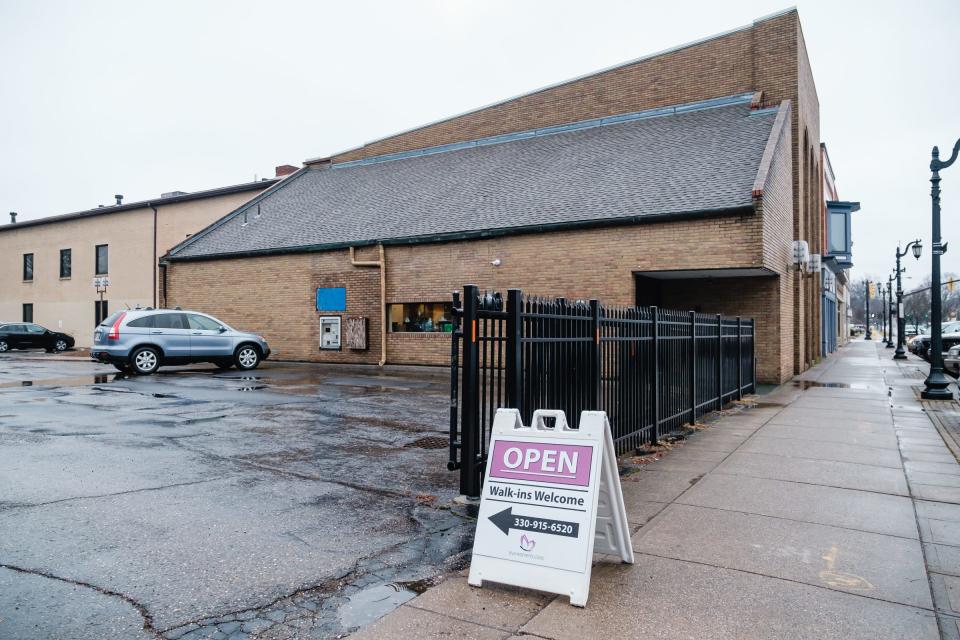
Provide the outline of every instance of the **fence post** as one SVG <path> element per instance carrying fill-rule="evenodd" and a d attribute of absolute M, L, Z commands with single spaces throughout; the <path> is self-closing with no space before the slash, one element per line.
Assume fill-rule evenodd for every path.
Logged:
<path fill-rule="evenodd" d="M 690 408 L 691 412 L 690 425 L 696 424 L 697 415 L 696 364 L 697 349 L 696 338 L 696 311 L 689 311 L 690 321 L 690 334 L 691 334 L 689 371 L 690 375 Z"/>
<path fill-rule="evenodd" d="M 659 310 L 657 306 L 650 307 L 652 323 L 652 359 L 653 363 L 652 367 L 653 379 L 653 421 L 651 439 L 651 444 L 656 445 L 659 441 L 660 409 L 660 382 L 659 359 Z"/>
<path fill-rule="evenodd" d="M 523 416 L 522 397 L 522 364 L 521 347 L 522 325 L 521 317 L 522 299 L 522 292 L 518 289 L 509 289 L 507 296 L 506 347 L 506 370 L 507 406 L 518 410 Z"/>
<path fill-rule="evenodd" d="M 592 356 L 591 361 L 591 369 L 590 406 L 591 410 L 601 410 L 602 384 L 602 371 L 600 331 L 601 330 L 600 311 L 600 306 L 599 301 L 592 298 L 589 302 L 591 311 L 593 347 L 591 351 Z"/>
<path fill-rule="evenodd" d="M 741 316 L 737 316 L 737 385 L 737 398 L 741 400 L 743 396 L 742 391 L 743 386 L 742 373 L 742 323 Z"/>
<path fill-rule="evenodd" d="M 481 489 L 477 463 L 482 426 L 478 424 L 479 410 L 478 385 L 478 331 L 477 308 L 479 291 L 477 285 L 466 285 L 464 289 L 463 312 L 463 348 L 461 444 L 460 491 L 466 497 L 479 498 Z"/>
<path fill-rule="evenodd" d="M 449 449 L 448 470 L 452 471 L 460 468 L 460 463 L 458 459 L 458 451 L 460 447 L 460 440 L 458 439 L 459 419 L 458 411 L 459 407 L 459 364 L 460 346 L 462 339 L 461 320 L 455 311 L 452 316 L 453 322 L 453 330 L 451 334 L 451 378 L 449 436 Z M 454 311 L 460 309 L 460 293 L 455 291 L 452 295 Z"/>
<path fill-rule="evenodd" d="M 756 320 L 754 317 L 751 321 L 751 358 L 752 376 L 751 393 L 756 393 L 757 377 L 756 341 L 757 340 L 756 327 Z"/>
<path fill-rule="evenodd" d="M 717 340 L 717 409 L 720 410 L 723 406 L 723 394 L 722 377 L 723 365 L 722 318 L 721 314 L 716 314 L 718 335 Z"/>

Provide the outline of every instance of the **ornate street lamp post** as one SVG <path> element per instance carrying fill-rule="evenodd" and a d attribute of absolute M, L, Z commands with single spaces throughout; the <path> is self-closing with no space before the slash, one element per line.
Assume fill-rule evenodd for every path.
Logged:
<path fill-rule="evenodd" d="M 866 280 L 864 284 L 865 288 L 865 322 L 866 326 L 865 331 L 865 340 L 872 340 L 872 335 L 870 321 L 870 281 Z"/>
<path fill-rule="evenodd" d="M 897 285 L 896 293 L 897 301 L 897 346 L 893 359 L 902 360 L 907 358 L 904 348 L 905 340 L 905 320 L 903 316 L 903 302 L 902 279 L 901 274 L 907 270 L 901 267 L 901 258 L 907 255 L 911 248 L 915 259 L 919 259 L 922 252 L 922 245 L 920 239 L 916 239 L 906 245 L 901 253 L 899 245 L 895 251 L 896 257 L 896 266 L 895 273 Z"/>
<path fill-rule="evenodd" d="M 886 342 L 885 347 L 888 348 L 894 348 L 893 338 L 894 332 L 892 317 L 892 313 L 893 299 L 892 301 L 893 288 L 892 284 L 894 276 L 890 275 L 885 289 L 886 297 L 884 308 L 887 330 Z"/>
<path fill-rule="evenodd" d="M 940 263 L 940 257 L 947 249 L 946 243 L 941 243 L 940 224 L 940 180 L 939 171 L 952 165 L 960 152 L 960 138 L 954 145 L 951 157 L 946 162 L 940 161 L 938 147 L 933 147 L 930 167 L 931 171 L 932 227 L 931 319 L 930 372 L 925 381 L 925 388 L 920 397 L 926 399 L 949 400 L 953 397 L 948 388 L 950 381 L 943 371 L 941 324 L 942 320 L 942 305 Z"/>

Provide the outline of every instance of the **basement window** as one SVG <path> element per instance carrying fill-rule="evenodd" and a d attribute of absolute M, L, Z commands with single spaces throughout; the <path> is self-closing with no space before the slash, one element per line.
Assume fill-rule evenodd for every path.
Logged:
<path fill-rule="evenodd" d="M 453 327 L 452 302 L 416 302 L 414 303 L 400 303 L 388 305 L 389 326 L 390 332 L 412 332 L 419 333 L 442 332 L 451 332 Z"/>

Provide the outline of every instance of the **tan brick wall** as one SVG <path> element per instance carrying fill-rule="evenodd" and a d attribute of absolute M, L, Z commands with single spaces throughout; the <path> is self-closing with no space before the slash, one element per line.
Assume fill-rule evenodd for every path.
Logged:
<path fill-rule="evenodd" d="M 667 269 L 765 267 L 782 273 L 784 264 L 764 260 L 764 216 L 778 212 L 772 203 L 770 212 L 598 229 L 566 231 L 444 243 L 386 247 L 386 303 L 450 301 L 452 292 L 467 284 L 505 292 L 508 287 L 522 288 L 526 293 L 584 299 L 594 297 L 613 305 L 632 305 L 635 301 L 634 272 Z M 208 312 L 238 328 L 267 336 L 276 358 L 328 362 L 378 362 L 380 351 L 379 269 L 351 266 L 347 249 L 331 252 L 223 260 L 173 263 L 168 267 L 166 304 Z M 724 285 L 728 294 L 703 296 L 702 311 L 757 316 L 761 340 L 772 345 L 763 353 L 763 379 L 783 379 L 773 361 L 779 324 L 778 277 L 742 279 Z M 370 347 L 368 351 L 319 351 L 318 313 L 314 308 L 316 287 L 343 286 L 347 288 L 347 314 L 370 317 Z M 445 364 L 449 362 L 450 335 L 388 333 L 388 362 L 398 364 Z M 355 260 L 377 260 L 376 247 L 357 250 Z M 784 182 L 790 172 L 771 173 L 771 180 Z M 778 166 L 789 166 L 789 154 L 780 153 Z M 676 299 L 692 306 L 694 296 Z M 789 206 L 789 187 L 784 201 Z"/>
<path fill-rule="evenodd" d="M 792 187 L 792 213 L 788 229 L 790 238 L 807 240 L 812 253 L 822 253 L 822 226 L 816 205 L 821 199 L 817 162 L 819 143 L 819 103 L 797 11 L 792 10 L 775 17 L 755 22 L 752 26 L 690 46 L 526 95 L 506 102 L 390 137 L 333 157 L 334 163 L 570 122 L 754 91 L 762 91 L 765 105 L 775 105 L 786 99 L 791 101 Z M 782 320 L 792 325 L 783 332 L 794 372 L 805 370 L 818 356 L 820 340 L 820 288 L 818 278 L 792 274 L 781 280 L 781 289 L 792 289 L 788 296 L 794 307 Z"/>

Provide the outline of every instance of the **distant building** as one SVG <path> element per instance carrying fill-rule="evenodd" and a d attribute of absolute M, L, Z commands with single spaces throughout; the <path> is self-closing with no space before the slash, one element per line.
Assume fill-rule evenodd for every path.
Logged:
<path fill-rule="evenodd" d="M 328 362 L 445 364 L 450 358 L 450 292 L 469 282 L 488 289 L 522 288 L 527 293 L 598 299 L 614 305 L 648 304 L 757 318 L 758 379 L 776 384 L 805 369 L 822 354 L 822 275 L 816 268 L 825 243 L 818 100 L 797 11 L 789 10 L 735 30 L 545 88 L 388 137 L 330 157 L 311 160 L 298 173 L 177 246 L 162 258 L 165 303 L 206 311 L 269 338 L 276 358 Z"/>
<path fill-rule="evenodd" d="M 191 193 L 179 191 L 167 193 L 153 200 L 122 204 L 122 196 L 116 196 L 116 204 L 73 213 L 17 222 L 15 214 L 11 214 L 11 223 L 0 225 L 0 322 L 29 321 L 74 335 L 77 347 L 90 347 L 94 325 L 116 309 L 156 306 L 158 302 L 158 258 L 171 248 L 279 181 L 271 179 Z M 102 304 L 93 284 L 94 277 L 109 278 L 109 283 Z"/>
<path fill-rule="evenodd" d="M 852 266 L 851 214 L 861 209 L 859 202 L 840 201 L 835 182 L 835 177 L 825 143 L 821 145 L 821 169 L 823 181 L 822 217 L 825 237 L 821 274 L 822 308 L 821 354 L 825 357 L 849 341 L 851 312 L 850 305 L 850 281 L 849 270 Z"/>

